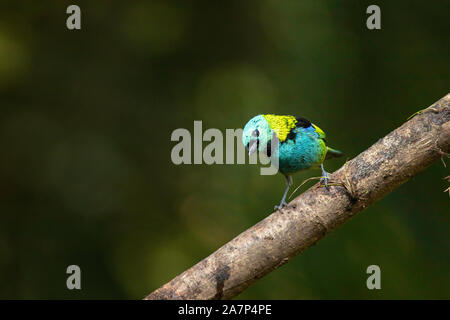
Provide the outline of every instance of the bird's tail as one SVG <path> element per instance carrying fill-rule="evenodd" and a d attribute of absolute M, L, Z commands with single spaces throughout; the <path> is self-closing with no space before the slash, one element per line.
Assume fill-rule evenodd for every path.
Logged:
<path fill-rule="evenodd" d="M 343 156 L 343 153 L 341 151 L 328 147 L 327 146 L 327 151 L 326 158 L 324 159 L 328 159 L 335 158 Z"/>

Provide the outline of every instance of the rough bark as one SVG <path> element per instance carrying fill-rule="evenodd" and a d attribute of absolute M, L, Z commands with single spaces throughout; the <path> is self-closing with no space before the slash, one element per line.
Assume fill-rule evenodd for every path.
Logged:
<path fill-rule="evenodd" d="M 341 225 L 352 217 L 402 184 L 434 162 L 450 152 L 450 93 L 446 96 L 418 114 L 353 159 L 330 176 L 334 185 L 327 189 L 317 184 L 312 187 L 292 201 L 281 211 L 277 211 L 239 235 L 212 254 L 171 281 L 147 296 L 146 299 L 229 299 L 234 297 L 260 278 L 279 267 Z"/>

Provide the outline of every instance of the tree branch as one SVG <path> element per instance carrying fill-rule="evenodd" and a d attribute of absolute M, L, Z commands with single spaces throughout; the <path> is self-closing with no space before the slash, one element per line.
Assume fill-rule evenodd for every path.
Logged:
<path fill-rule="evenodd" d="M 281 211 L 277 211 L 239 235 L 206 258 L 149 295 L 144 299 L 229 299 L 236 296 L 257 280 L 281 266 L 351 218 L 355 214 L 361 211 L 399 186 L 437 160 L 450 152 L 450 93 L 445 97 L 421 112 L 363 152 L 332 174 L 331 179 L 334 184 L 329 190 L 316 184 L 300 195 Z"/>

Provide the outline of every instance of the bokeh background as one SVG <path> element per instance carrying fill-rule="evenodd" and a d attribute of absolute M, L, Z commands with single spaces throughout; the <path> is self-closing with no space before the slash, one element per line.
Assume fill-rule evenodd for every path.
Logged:
<path fill-rule="evenodd" d="M 272 212 L 273 205 L 279 201 L 285 184 L 282 176 L 261 176 L 256 165 L 173 165 L 170 158 L 172 131 L 179 127 L 193 130 L 193 120 L 203 120 L 203 128 L 241 128 L 252 116 L 262 113 L 294 114 L 309 118 L 326 131 L 329 143 L 352 158 L 405 121 L 408 116 L 438 100 L 450 91 L 448 1 L 315 1 L 273 0 L 185 1 L 0 1 L 0 298 L 29 299 L 109 299 L 140 299 Z M 256 283 L 237 298 L 259 299 L 371 299 L 450 298 L 450 206 L 444 177 L 450 174 L 440 161 L 359 215 L 295 259 Z M 366 6 L 376 3 L 382 8 L 382 30 L 371 31 L 366 28 Z M 66 7 L 78 3 L 82 12 L 82 30 L 70 32 L 66 27 Z M 382 290 L 369 291 L 366 287 L 366 268 L 373 263 L 382 267 Z M 66 266 L 78 264 L 82 271 L 82 291 L 66 289 Z M 319 172 L 299 172 L 294 178 L 295 185 Z M 343 165 L 345 158 L 329 161 L 326 168 L 331 172 Z"/>

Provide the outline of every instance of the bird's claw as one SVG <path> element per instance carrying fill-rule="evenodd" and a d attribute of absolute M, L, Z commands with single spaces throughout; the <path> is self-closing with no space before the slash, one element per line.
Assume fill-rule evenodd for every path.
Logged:
<path fill-rule="evenodd" d="M 284 201 L 279 204 L 281 205 L 276 205 L 274 206 L 274 210 L 281 210 L 283 207 L 287 206 L 287 203 Z"/>

